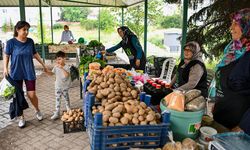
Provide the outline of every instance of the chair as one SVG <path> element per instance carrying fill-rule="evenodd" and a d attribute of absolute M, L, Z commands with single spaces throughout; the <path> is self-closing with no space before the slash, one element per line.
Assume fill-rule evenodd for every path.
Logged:
<path fill-rule="evenodd" d="M 161 73 L 160 78 L 161 79 L 165 80 L 168 84 L 169 83 L 171 82 L 172 73 L 176 64 L 176 62 L 175 58 L 167 58 L 163 63 L 162 69 Z M 166 73 L 166 67 L 168 64 L 167 71 Z"/>

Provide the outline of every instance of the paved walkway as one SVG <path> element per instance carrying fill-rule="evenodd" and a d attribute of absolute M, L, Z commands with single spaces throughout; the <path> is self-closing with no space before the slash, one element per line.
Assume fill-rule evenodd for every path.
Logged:
<path fill-rule="evenodd" d="M 0 150 L 13 150 L 11 149 L 20 150 L 65 150 L 69 149 L 76 150 L 86 150 L 90 149 L 88 137 L 85 132 L 79 132 L 75 133 L 63 134 L 63 130 L 62 121 L 58 120 L 54 121 L 50 120 L 50 118 L 54 110 L 55 105 L 54 86 L 54 76 L 49 76 L 42 74 L 37 76 L 37 93 L 39 100 L 39 105 L 41 110 L 44 115 L 44 120 L 39 121 L 35 118 L 33 106 L 31 104 L 29 100 L 28 100 L 30 108 L 24 111 L 25 117 L 27 121 L 26 127 L 24 129 L 20 129 L 17 125 L 17 120 L 11 121 L 9 119 L 9 115 L 7 114 L 9 105 L 7 102 L 0 101 Z M 79 108 L 83 105 L 79 95 L 79 81 L 77 81 L 72 84 L 72 87 L 69 92 L 70 94 L 70 99 L 72 108 Z M 0 63 L 0 74 L 2 74 L 2 60 Z M 64 101 L 61 102 L 62 109 L 60 110 L 64 110 Z M 39 67 L 36 63 L 37 68 L 39 71 Z M 52 67 L 52 65 L 49 66 Z"/>

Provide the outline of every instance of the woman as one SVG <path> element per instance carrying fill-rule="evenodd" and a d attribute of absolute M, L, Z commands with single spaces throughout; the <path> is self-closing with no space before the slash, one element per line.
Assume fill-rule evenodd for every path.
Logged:
<path fill-rule="evenodd" d="M 177 73 L 172 80 L 170 84 L 170 86 L 174 86 L 179 90 L 183 91 L 187 91 L 193 89 L 197 89 L 201 91 L 202 96 L 207 97 L 207 90 L 208 92 L 207 85 L 207 71 L 202 59 L 202 53 L 201 53 L 199 44 L 193 41 L 188 43 L 184 46 L 184 60 L 182 60 L 178 66 L 177 71 Z"/>
<path fill-rule="evenodd" d="M 213 113 L 214 120 L 228 128 L 237 131 L 242 129 L 250 135 L 250 60 L 250 8 L 238 11 L 231 16 L 232 22 L 230 29 L 232 37 L 232 41 L 226 46 L 224 50 L 224 54 L 222 59 L 217 66 L 216 75 L 216 101 Z"/>
<path fill-rule="evenodd" d="M 110 48 L 105 51 L 109 52 L 113 52 L 122 47 L 129 59 L 131 68 L 135 68 L 137 70 L 141 70 L 145 71 L 146 58 L 141 45 L 137 37 L 128 27 L 124 26 L 121 27 L 116 30 L 122 39 L 122 41 L 115 46 Z"/>
<path fill-rule="evenodd" d="M 72 33 L 69 29 L 70 28 L 66 25 L 64 25 L 64 31 L 62 32 L 61 41 L 60 40 L 59 44 L 63 42 L 67 42 L 67 43 L 71 44 L 75 41 Z"/>
<path fill-rule="evenodd" d="M 42 65 L 46 73 L 48 70 L 44 63 L 42 61 L 39 55 L 36 51 L 34 45 L 34 43 L 32 39 L 27 37 L 29 32 L 30 24 L 24 21 L 20 21 L 15 25 L 14 32 L 14 38 L 11 39 L 7 41 L 7 43 L 4 58 L 4 76 L 8 76 L 9 75 L 8 66 L 9 60 L 11 56 L 11 63 L 10 70 L 11 68 L 10 76 L 14 81 L 22 87 L 23 81 L 25 82 L 27 90 L 27 95 L 31 102 L 35 108 L 36 112 L 36 116 L 39 121 L 43 119 L 42 113 L 40 111 L 38 104 L 38 100 L 35 89 L 36 76 L 33 61 L 33 57 Z M 24 127 L 25 125 L 24 115 L 21 115 L 19 123 L 19 127 Z"/>

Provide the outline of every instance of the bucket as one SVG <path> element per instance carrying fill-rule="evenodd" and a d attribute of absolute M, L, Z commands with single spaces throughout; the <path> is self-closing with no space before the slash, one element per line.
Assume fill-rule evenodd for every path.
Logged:
<path fill-rule="evenodd" d="M 186 138 L 190 138 L 195 139 L 197 138 L 199 132 L 198 132 L 201 125 L 202 117 L 204 113 L 204 110 L 193 112 L 181 112 L 169 109 L 166 106 L 164 98 L 162 101 L 161 99 L 160 107 L 162 112 L 165 110 L 169 111 L 171 115 L 170 116 L 170 127 L 173 132 L 174 136 L 174 140 L 181 141 Z"/>

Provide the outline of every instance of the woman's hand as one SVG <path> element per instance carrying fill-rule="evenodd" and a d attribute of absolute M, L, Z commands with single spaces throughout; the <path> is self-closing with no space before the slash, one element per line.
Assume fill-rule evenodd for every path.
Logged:
<path fill-rule="evenodd" d="M 140 67 L 140 60 L 138 58 L 136 61 L 136 66 L 139 67 Z"/>
<path fill-rule="evenodd" d="M 3 75 L 5 77 L 9 75 L 9 73 L 8 68 L 4 68 Z"/>

